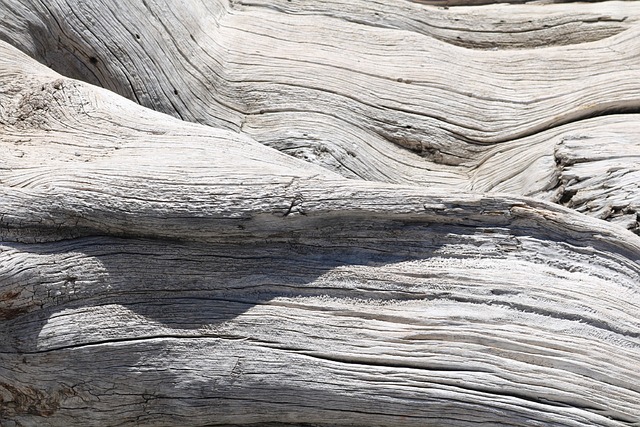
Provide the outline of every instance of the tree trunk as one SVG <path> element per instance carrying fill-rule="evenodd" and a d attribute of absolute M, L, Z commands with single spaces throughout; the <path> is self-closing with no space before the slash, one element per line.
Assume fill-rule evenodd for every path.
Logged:
<path fill-rule="evenodd" d="M 147 0 L 140 3 L 111 0 L 78 3 L 5 0 L 0 6 L 0 302 L 0 422 L 1 426 L 174 425 L 470 426 L 475 425 L 640 426 L 640 239 L 637 235 L 640 204 L 640 3 L 469 5 L 485 1 L 423 1 Z"/>

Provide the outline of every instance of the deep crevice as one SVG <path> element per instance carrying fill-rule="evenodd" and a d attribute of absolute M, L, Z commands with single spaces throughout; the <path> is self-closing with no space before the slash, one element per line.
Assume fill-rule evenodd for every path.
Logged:
<path fill-rule="evenodd" d="M 500 144 L 530 137 L 540 133 L 544 132 L 582 121 L 597 118 L 618 115 L 629 115 L 640 114 L 640 98 L 634 104 L 625 106 L 612 106 L 608 107 L 603 105 L 590 111 L 586 111 L 582 110 L 564 113 L 565 118 L 541 124 L 507 137 L 486 142 L 480 141 L 472 141 L 475 143 L 482 145 Z"/>
<path fill-rule="evenodd" d="M 246 338 L 231 335 L 217 334 L 212 331 L 210 335 L 202 333 L 198 335 L 190 334 L 163 334 L 144 336 L 140 337 L 118 338 L 100 340 L 84 343 L 72 344 L 58 347 L 54 347 L 35 351 L 7 352 L 0 352 L 0 354 L 22 354 L 26 355 L 43 354 L 59 351 L 112 344 L 116 344 L 134 342 L 141 342 L 151 340 L 155 340 L 174 339 L 179 340 L 192 339 L 201 340 L 205 339 L 226 340 L 231 340 L 235 341 L 246 340 Z"/>
<path fill-rule="evenodd" d="M 564 206 L 569 206 L 571 199 L 577 194 L 577 190 L 563 190 L 560 198 L 557 203 Z"/>
<path fill-rule="evenodd" d="M 394 362 L 371 358 L 366 358 L 362 356 L 358 357 L 341 357 L 337 355 L 334 356 L 325 354 L 320 354 L 316 352 L 301 350 L 293 350 L 298 353 L 307 356 L 318 359 L 346 364 L 350 364 L 400 369 L 409 369 L 425 371 L 440 372 L 466 372 L 489 373 L 492 371 L 488 370 L 471 369 L 460 366 L 453 367 L 439 366 L 428 367 L 428 366 Z"/>

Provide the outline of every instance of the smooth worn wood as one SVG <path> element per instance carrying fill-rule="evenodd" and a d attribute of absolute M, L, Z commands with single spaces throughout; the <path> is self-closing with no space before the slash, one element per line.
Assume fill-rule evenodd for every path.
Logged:
<path fill-rule="evenodd" d="M 412 2 L 273 1 L 147 2 L 3 2 L 0 13 L 0 76 L 0 422 L 1 426 L 174 425 L 467 426 L 479 425 L 634 426 L 640 421 L 640 237 L 626 229 L 638 231 L 638 31 L 639 6 L 631 3 L 466 6 L 446 8 Z"/>

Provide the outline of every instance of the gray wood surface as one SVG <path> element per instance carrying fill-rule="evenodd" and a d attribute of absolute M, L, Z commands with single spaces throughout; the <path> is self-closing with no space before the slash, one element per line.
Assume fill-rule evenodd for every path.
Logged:
<path fill-rule="evenodd" d="M 235 1 L 51 2 L 5 0 L 0 5 L 0 263 L 0 426 L 174 425 L 471 426 L 475 425 L 570 426 L 640 426 L 640 238 L 637 234 L 639 194 L 640 6 L 632 2 L 614 2 L 443 7 L 454 2 Z"/>

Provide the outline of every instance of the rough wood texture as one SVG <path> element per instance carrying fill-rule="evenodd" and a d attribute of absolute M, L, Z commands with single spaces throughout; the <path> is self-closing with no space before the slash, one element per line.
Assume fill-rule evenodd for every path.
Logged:
<path fill-rule="evenodd" d="M 401 0 L 378 2 L 255 0 L 179 1 L 163 0 L 127 4 L 114 0 L 93 4 L 72 4 L 59 0 L 44 5 L 33 0 L 4 7 L 0 37 L 65 75 L 98 84 L 150 108 L 193 122 L 239 131 L 269 146 L 351 178 L 424 186 L 446 186 L 478 192 L 506 188 L 512 193 L 568 203 L 571 194 L 605 188 L 610 197 L 592 205 L 590 196 L 572 198 L 570 206 L 602 218 L 624 216 L 627 227 L 637 231 L 638 192 L 618 188 L 637 168 L 634 161 L 621 180 L 618 159 L 637 149 L 638 121 L 631 115 L 608 138 L 630 140 L 615 157 L 582 161 L 580 179 L 589 182 L 587 188 L 571 184 L 575 164 L 560 162 L 555 154 L 566 151 L 562 141 L 576 137 L 595 139 L 609 131 L 608 121 L 584 121 L 590 117 L 639 111 L 640 73 L 636 52 L 640 49 L 639 2 L 600 2 L 593 4 L 498 5 L 441 8 Z M 507 149 L 513 165 L 509 168 L 484 167 L 483 160 Z"/>
<path fill-rule="evenodd" d="M 634 426 L 640 423 L 640 237 L 624 229 L 637 230 L 640 79 L 638 5 L 630 3 L 471 6 L 447 9 L 405 1 L 369 2 L 313 1 L 151 2 L 41 3 L 35 0 L 0 4 L 0 68 L 0 425 L 321 425 L 466 426 L 479 425 Z M 105 88 L 60 76 L 46 66 Z"/>

